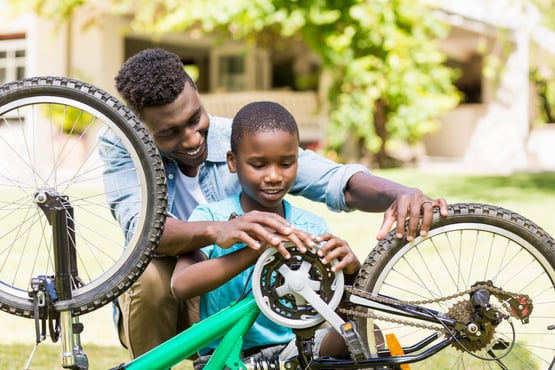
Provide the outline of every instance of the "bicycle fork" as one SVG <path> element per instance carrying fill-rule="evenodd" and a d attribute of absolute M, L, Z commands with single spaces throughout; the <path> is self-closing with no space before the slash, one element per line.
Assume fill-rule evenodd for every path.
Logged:
<path fill-rule="evenodd" d="M 77 271 L 74 218 L 73 217 L 73 209 L 67 197 L 60 194 L 53 190 L 40 190 L 35 195 L 35 201 L 38 207 L 43 210 L 52 229 L 54 258 L 54 277 L 42 275 L 32 279 L 29 295 L 35 302 L 35 323 L 37 339 L 36 346 L 46 338 L 45 323 L 48 319 L 51 339 L 55 343 L 60 337 L 62 342 L 62 366 L 69 369 L 82 370 L 88 369 L 88 360 L 81 347 L 80 334 L 84 328 L 78 317 L 74 317 L 71 310 L 56 310 L 54 306 L 55 302 L 68 300 L 72 299 L 72 285 L 78 286 L 80 282 Z M 38 321 L 42 319 L 43 327 L 40 331 Z"/>

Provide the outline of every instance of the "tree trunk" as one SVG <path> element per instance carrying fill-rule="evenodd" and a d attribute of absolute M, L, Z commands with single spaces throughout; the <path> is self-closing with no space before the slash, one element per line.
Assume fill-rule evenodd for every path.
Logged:
<path fill-rule="evenodd" d="M 375 160 L 380 168 L 386 167 L 387 161 L 386 144 L 388 137 L 386 126 L 386 122 L 387 120 L 385 112 L 385 103 L 381 98 L 375 102 L 374 126 L 375 130 L 375 134 L 379 137 L 381 142 L 378 153 L 377 152 L 375 156 Z"/>

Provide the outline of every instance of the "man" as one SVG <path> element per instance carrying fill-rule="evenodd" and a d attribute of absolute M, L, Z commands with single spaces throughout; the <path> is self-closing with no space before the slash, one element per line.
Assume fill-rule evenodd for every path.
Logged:
<path fill-rule="evenodd" d="M 230 145 L 231 119 L 209 116 L 202 106 L 194 81 L 184 70 L 179 57 L 162 49 L 149 49 L 140 52 L 127 60 L 116 77 L 116 87 L 128 106 L 148 129 L 163 157 L 168 184 L 168 217 L 157 252 L 159 256 L 155 257 L 135 284 L 118 299 L 124 316 L 120 326 L 120 338 L 129 350 L 132 357 L 136 357 L 177 334 L 194 322 L 196 299 L 191 305 L 176 301 L 171 293 L 170 280 L 177 256 L 211 244 L 226 248 L 238 243 L 245 243 L 249 248 L 260 249 L 262 244 L 278 247 L 284 236 L 296 244 L 311 243 L 309 235 L 294 229 L 284 218 L 274 213 L 255 211 L 225 222 L 185 222 L 196 205 L 219 200 L 240 191 L 239 179 L 227 169 L 226 155 Z M 419 216 L 423 216 L 420 234 L 425 236 L 431 221 L 433 208 L 438 207 L 443 215 L 447 215 L 447 202 L 443 199 L 431 199 L 418 190 L 373 175 L 362 165 L 339 165 L 313 152 L 299 149 L 298 174 L 290 193 L 324 203 L 331 209 L 337 211 L 359 210 L 373 212 L 385 212 L 382 225 L 377 234 L 378 239 L 383 238 L 394 226 L 398 237 L 405 235 L 404 222 L 410 216 L 406 237 L 411 241 L 417 233 Z M 133 212 L 118 212 L 118 204 L 114 203 L 114 211 L 126 233 L 133 221 Z M 105 155 L 107 173 L 117 172 L 122 165 L 121 161 Z M 111 193 L 118 194 L 118 201 L 135 195 L 125 191 L 131 187 L 122 186 Z M 104 137 L 101 144 L 109 147 L 117 144 Z"/>

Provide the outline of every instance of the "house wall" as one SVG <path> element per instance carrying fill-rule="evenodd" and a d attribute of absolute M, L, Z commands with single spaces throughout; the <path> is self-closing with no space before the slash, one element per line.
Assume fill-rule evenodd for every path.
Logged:
<path fill-rule="evenodd" d="M 93 25 L 86 27 L 87 15 L 78 12 L 71 20 L 71 25 L 66 28 L 66 33 L 64 37 L 68 42 L 69 64 L 70 74 L 74 77 L 82 79 L 110 92 L 115 95 L 114 79 L 124 59 L 124 51 L 123 34 L 126 24 L 125 19 L 117 16 L 105 15 Z"/>

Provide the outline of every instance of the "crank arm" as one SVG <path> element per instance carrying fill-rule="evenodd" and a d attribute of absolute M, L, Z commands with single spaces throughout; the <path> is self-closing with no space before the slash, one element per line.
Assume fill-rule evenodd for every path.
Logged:
<path fill-rule="evenodd" d="M 290 269 L 285 265 L 280 266 L 279 271 L 285 279 L 287 288 L 292 294 L 301 297 L 313 307 L 344 339 L 350 351 L 352 358 L 357 362 L 371 357 L 371 353 L 367 347 L 363 342 L 354 323 L 350 322 L 345 322 L 315 291 L 316 286 L 306 273 L 308 266 L 308 262 L 303 262 L 301 266 L 298 270 L 294 271 Z"/>

